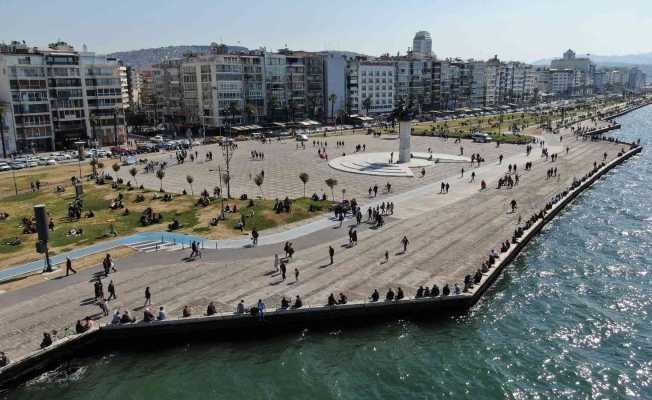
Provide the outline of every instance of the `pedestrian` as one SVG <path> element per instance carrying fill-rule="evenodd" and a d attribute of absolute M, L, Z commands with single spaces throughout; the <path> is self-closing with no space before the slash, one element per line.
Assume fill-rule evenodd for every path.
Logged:
<path fill-rule="evenodd" d="M 106 299 L 100 299 L 98 302 L 98 306 L 101 308 L 103 316 L 107 316 L 109 315 L 109 311 L 108 304 Z"/>
<path fill-rule="evenodd" d="M 66 257 L 66 276 L 69 276 L 70 271 L 71 272 L 74 274 L 78 273 L 77 272 L 72 266 L 72 262 L 70 258 L 68 257 Z"/>
<path fill-rule="evenodd" d="M 280 266 L 282 277 L 283 282 L 286 278 L 286 265 L 284 261 L 281 261 Z"/>
<path fill-rule="evenodd" d="M 144 306 L 151 305 L 151 293 L 149 285 L 145 290 L 145 301 Z"/>
<path fill-rule="evenodd" d="M 299 272 L 298 268 L 295 268 L 294 272 L 295 276 L 295 282 L 298 282 L 299 276 Z"/>
<path fill-rule="evenodd" d="M 344 218 L 344 213 L 341 211 L 340 210 L 339 217 L 339 227 L 341 228 L 343 224 Z"/>
<path fill-rule="evenodd" d="M 389 253 L 387 249 L 384 254 L 385 259 L 385 263 L 387 263 L 389 259 Z"/>
<path fill-rule="evenodd" d="M 261 321 L 264 319 L 265 305 L 262 301 L 263 300 L 259 299 L 257 304 L 258 316 Z"/>
<path fill-rule="evenodd" d="M 112 280 L 111 280 L 107 288 L 109 295 L 109 296 L 107 299 L 107 301 L 109 301 L 113 299 L 117 299 L 117 297 L 115 291 L 115 286 Z"/>
<path fill-rule="evenodd" d="M 95 299 L 96 301 L 98 298 L 102 298 L 104 297 L 103 286 L 101 281 L 102 280 L 98 278 L 98 280 L 94 283 L 94 287 Z"/>
<path fill-rule="evenodd" d="M 275 272 L 279 273 L 279 258 L 277 252 L 274 256 L 274 264 Z"/>
<path fill-rule="evenodd" d="M 471 178 L 470 182 L 474 182 L 475 177 L 476 175 L 474 170 L 471 174 Z"/>
<path fill-rule="evenodd" d="M 330 260 L 330 264 L 328 265 L 332 265 L 334 261 L 333 260 L 333 259 L 335 252 L 334 248 L 331 246 L 329 246 L 329 251 L 328 249 Z"/>
<path fill-rule="evenodd" d="M 251 233 L 252 237 L 253 246 L 256 246 L 258 243 L 258 239 L 259 235 L 258 231 L 254 228 Z"/>
<path fill-rule="evenodd" d="M 402 240 L 401 241 L 403 248 L 403 253 L 406 253 L 407 251 L 407 247 L 409 243 L 407 236 L 404 236 Z"/>

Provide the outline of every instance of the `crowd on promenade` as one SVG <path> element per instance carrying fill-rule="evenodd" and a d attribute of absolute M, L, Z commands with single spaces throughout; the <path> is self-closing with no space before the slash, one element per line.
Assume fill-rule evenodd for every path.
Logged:
<path fill-rule="evenodd" d="M 513 245 L 516 245 L 526 232 L 546 217 L 550 210 L 563 200 L 575 189 L 595 175 L 607 162 L 606 153 L 601 162 L 595 161 L 591 170 L 580 178 L 575 178 L 569 187 L 551 198 L 540 210 L 533 213 L 523 221 L 520 216 L 517 226 L 509 239 L 501 243 L 499 252 L 492 250 L 474 274 L 465 275 L 462 287 L 457 283 L 445 284 L 440 288 L 436 283 L 431 286 L 419 286 L 412 299 L 439 298 L 471 292 L 474 287 L 482 283 L 482 279 L 496 266 L 502 254 L 509 252 Z M 152 290 L 146 287 L 142 318 L 138 319 L 128 310 L 115 309 L 110 324 L 121 324 L 146 323 L 168 320 L 168 314 L 164 306 L 159 306 L 157 313 L 152 310 Z M 117 298 L 115 284 L 111 280 L 107 287 L 108 296 L 104 295 L 103 285 L 99 276 L 94 284 L 95 298 L 104 316 L 110 316 L 108 302 Z M 268 306 L 260 298 L 257 303 L 247 306 L 243 299 L 236 305 L 234 313 L 241 316 L 249 315 L 264 321 Z M 190 305 L 185 305 L 182 309 L 180 318 L 220 315 L 215 303 L 211 301 L 204 312 L 196 314 Z M 88 316 L 76 322 L 75 332 L 81 334 L 99 327 L 93 316 Z M 276 311 L 305 308 L 300 295 L 296 295 L 293 302 L 283 296 Z M 384 302 L 394 302 L 408 300 L 402 288 L 387 288 L 384 297 Z M 325 307 L 337 307 L 349 303 L 347 296 L 340 292 L 337 297 L 332 292 L 325 301 Z M 391 214 L 394 210 L 393 203 L 383 203 L 374 208 L 369 208 L 368 213 L 373 216 Z M 118 270 L 108 253 L 102 264 L 105 278 Z M 47 348 L 56 341 L 57 333 L 44 332 L 40 348 Z M 640 145 L 640 141 L 629 143 L 612 138 L 595 137 L 591 140 L 603 140 L 629 146 L 630 150 Z M 380 292 L 376 288 L 368 299 L 373 303 L 382 302 Z M 9 364 L 9 357 L 0 351 L 0 367 Z M 401 241 L 403 252 L 407 251 L 409 242 L 405 236 Z M 351 211 L 355 218 L 362 212 L 356 204 Z M 286 244 L 286 256 L 292 257 L 291 244 Z M 548 177 L 556 175 L 556 168 L 548 170 Z M 516 165 L 510 166 L 508 174 L 516 173 Z M 624 146 L 617 156 L 623 155 L 627 150 Z M 295 269 L 295 279 L 298 280 L 298 270 Z M 330 258 L 332 263 L 333 255 L 331 251 Z M 515 202 L 511 210 L 515 210 Z M 346 215 L 346 210 L 341 215 Z"/>

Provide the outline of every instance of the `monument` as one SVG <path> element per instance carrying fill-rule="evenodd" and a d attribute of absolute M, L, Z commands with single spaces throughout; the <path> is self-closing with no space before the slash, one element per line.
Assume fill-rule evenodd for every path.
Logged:
<path fill-rule="evenodd" d="M 405 104 L 401 98 L 398 103 L 396 108 L 392 114 L 393 118 L 398 121 L 399 127 L 399 152 L 398 163 L 401 164 L 410 162 L 411 158 L 411 122 L 413 118 L 413 114 L 410 109 L 410 106 Z"/>

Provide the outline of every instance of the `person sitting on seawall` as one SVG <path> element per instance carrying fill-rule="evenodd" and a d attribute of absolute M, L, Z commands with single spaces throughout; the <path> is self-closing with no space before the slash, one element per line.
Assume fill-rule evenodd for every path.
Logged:
<path fill-rule="evenodd" d="M 217 314 L 217 310 L 215 305 L 213 301 L 212 301 L 208 304 L 206 314 L 207 316 L 211 316 Z"/>
<path fill-rule="evenodd" d="M 461 292 L 461 290 L 458 284 L 456 282 L 454 285 L 454 293 L 455 295 L 459 295 Z"/>
<path fill-rule="evenodd" d="M 160 306 L 159 311 L 157 318 L 157 320 L 162 321 L 167 319 L 167 316 L 165 311 L 164 306 Z"/>
<path fill-rule="evenodd" d="M 143 322 L 151 322 L 155 320 L 156 318 L 152 311 L 151 312 L 150 308 L 146 308 L 143 313 Z"/>
<path fill-rule="evenodd" d="M 393 301 L 395 296 L 395 294 L 391 288 L 389 288 L 386 294 L 385 302 L 386 301 Z"/>
<path fill-rule="evenodd" d="M 417 289 L 415 296 L 415 298 L 422 298 L 423 296 L 424 289 L 422 285 Z"/>
<path fill-rule="evenodd" d="M 445 285 L 442 290 L 442 296 L 446 296 L 450 295 L 450 288 L 448 284 L 445 284 Z"/>
<path fill-rule="evenodd" d="M 328 306 L 335 306 L 337 303 L 333 293 L 331 293 L 328 297 Z"/>
<path fill-rule="evenodd" d="M 245 306 L 244 301 L 245 300 L 241 299 L 240 304 L 239 302 L 236 308 L 236 314 L 244 314 L 245 312 Z"/>
<path fill-rule="evenodd" d="M 290 304 L 289 300 L 284 297 L 286 296 L 283 296 L 281 300 L 281 309 L 285 310 L 289 308 Z"/>
<path fill-rule="evenodd" d="M 133 323 L 135 322 L 135 318 L 132 318 L 128 310 L 125 310 L 120 320 L 120 323 L 123 324 Z"/>
<path fill-rule="evenodd" d="M 379 299 L 379 294 L 377 289 L 374 289 L 374 291 L 370 297 L 370 300 L 373 302 L 377 302 Z"/>
<path fill-rule="evenodd" d="M 339 296 L 338 304 L 342 305 L 347 304 L 347 297 L 342 293 L 340 293 Z"/>
<path fill-rule="evenodd" d="M 43 338 L 40 345 L 40 348 L 43 349 L 50 346 L 53 342 L 51 334 L 47 332 L 44 332 L 43 334 Z"/>
<path fill-rule="evenodd" d="M 440 291 L 439 287 L 435 284 L 433 284 L 430 295 L 430 297 L 438 297 L 440 293 Z"/>
<path fill-rule="evenodd" d="M 4 352 L 0 352 L 0 368 L 7 366 L 10 362 L 10 361 L 8 357 Z"/>
<path fill-rule="evenodd" d="M 76 333 L 80 334 L 88 331 L 95 326 L 92 320 L 88 316 L 81 320 L 77 320 L 76 326 L 75 327 Z"/>
<path fill-rule="evenodd" d="M 292 307 L 293 309 L 297 309 L 302 307 L 303 305 L 302 301 L 299 295 L 297 295 L 295 299 L 295 301 Z"/>
<path fill-rule="evenodd" d="M 401 287 L 398 287 L 397 289 L 396 300 L 400 300 L 404 298 L 404 293 Z"/>
<path fill-rule="evenodd" d="M 189 305 L 185 305 L 182 312 L 182 317 L 185 318 L 191 317 L 192 315 L 192 310 L 190 306 Z"/>
<path fill-rule="evenodd" d="M 119 309 L 116 309 L 113 315 L 111 322 L 111 324 L 116 325 L 121 323 L 121 318 Z"/>

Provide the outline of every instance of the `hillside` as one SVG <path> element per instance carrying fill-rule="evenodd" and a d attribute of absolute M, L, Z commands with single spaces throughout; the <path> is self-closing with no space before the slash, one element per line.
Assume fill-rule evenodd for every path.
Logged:
<path fill-rule="evenodd" d="M 209 51 L 210 46 L 206 45 L 183 45 L 179 46 L 172 46 L 135 50 L 110 53 L 109 55 L 121 59 L 127 64 L 133 67 L 138 67 L 146 65 L 155 64 L 167 59 L 171 59 L 182 58 L 186 54 L 190 53 L 203 54 Z M 226 46 L 231 51 L 246 51 L 247 48 L 239 46 Z"/>

